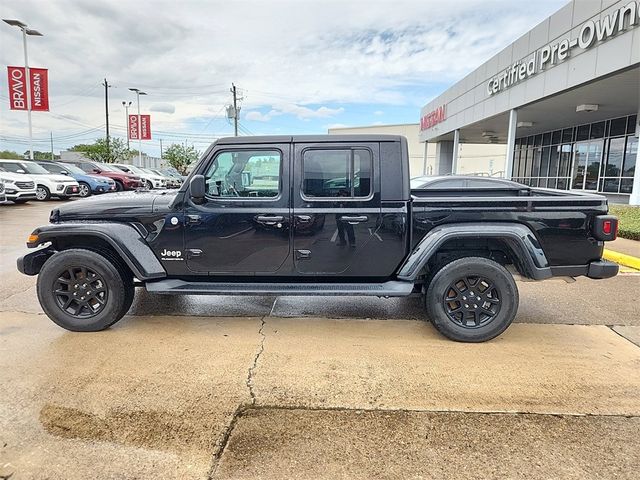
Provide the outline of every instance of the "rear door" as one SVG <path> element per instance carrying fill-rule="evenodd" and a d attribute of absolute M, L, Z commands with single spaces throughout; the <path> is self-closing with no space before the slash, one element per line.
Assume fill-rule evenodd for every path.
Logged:
<path fill-rule="evenodd" d="M 265 275 L 277 273 L 289 256 L 290 250 L 289 226 L 291 219 L 289 203 L 289 178 L 290 144 L 268 144 L 264 145 L 246 145 L 241 148 L 232 146 L 219 149 L 214 154 L 204 173 L 207 189 L 205 201 L 199 205 L 187 199 L 185 205 L 185 251 L 188 267 L 191 271 L 202 273 L 249 275 Z"/>
<path fill-rule="evenodd" d="M 371 263 L 376 261 L 371 255 L 381 241 L 376 231 L 381 224 L 381 208 L 378 170 L 379 162 L 379 147 L 377 143 L 347 144 L 331 143 L 309 144 L 300 143 L 295 145 L 293 208 L 293 247 L 295 268 L 298 273 L 312 275 L 366 275 L 372 273 Z"/>

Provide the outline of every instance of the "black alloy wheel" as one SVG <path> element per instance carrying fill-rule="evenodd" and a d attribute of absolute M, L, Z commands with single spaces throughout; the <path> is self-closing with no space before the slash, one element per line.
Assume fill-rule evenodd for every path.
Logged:
<path fill-rule="evenodd" d="M 53 294 L 59 307 L 66 313 L 77 318 L 87 318 L 95 316 L 103 310 L 108 299 L 109 291 L 107 286 L 101 275 L 89 268 L 82 266 L 73 266 L 66 269 L 53 284 Z"/>
<path fill-rule="evenodd" d="M 443 297 L 443 305 L 446 313 L 451 320 L 463 327 L 470 328 L 478 328 L 494 320 L 500 311 L 501 302 L 498 290 L 490 280 L 480 276 L 464 276 L 450 283 Z"/>
<path fill-rule="evenodd" d="M 504 266 L 490 259 L 482 257 L 463 257 L 437 267 L 432 274 L 425 296 L 425 305 L 429 318 L 438 331 L 450 339 L 463 342 L 481 342 L 489 340 L 503 333 L 516 317 L 519 301 L 518 290 L 512 275 Z"/>
<path fill-rule="evenodd" d="M 43 265 L 38 276 L 36 288 L 39 302 L 47 316 L 59 326 L 72 331 L 98 331 L 108 328 L 119 320 L 127 313 L 134 299 L 133 276 L 124 263 L 113 251 L 100 253 L 83 249 L 70 249 L 54 253 Z"/>

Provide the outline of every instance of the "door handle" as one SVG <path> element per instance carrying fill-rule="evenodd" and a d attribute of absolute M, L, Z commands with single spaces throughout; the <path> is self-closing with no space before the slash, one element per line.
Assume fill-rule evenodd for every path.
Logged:
<path fill-rule="evenodd" d="M 256 217 L 256 221 L 262 223 L 274 223 L 283 222 L 284 220 L 284 216 L 279 216 L 275 215 L 273 216 L 263 215 L 259 215 Z"/>
<path fill-rule="evenodd" d="M 362 216 L 341 216 L 339 221 L 351 224 L 355 224 L 368 221 L 368 217 L 364 215 L 360 215 Z"/>
<path fill-rule="evenodd" d="M 187 222 L 185 223 L 194 225 L 195 224 L 200 224 L 201 222 L 201 216 L 199 215 L 186 215 Z"/>

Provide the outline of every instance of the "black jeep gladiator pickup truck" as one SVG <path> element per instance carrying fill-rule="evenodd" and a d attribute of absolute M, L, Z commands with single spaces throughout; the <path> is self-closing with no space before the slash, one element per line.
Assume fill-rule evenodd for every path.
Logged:
<path fill-rule="evenodd" d="M 44 311 L 56 324 L 73 331 L 94 331 L 108 328 L 126 314 L 134 297 L 134 282 L 157 294 L 319 295 L 364 295 L 384 297 L 424 294 L 426 313 L 440 333 L 456 341 L 481 342 L 501 334 L 515 318 L 519 302 L 514 275 L 538 281 L 555 276 L 605 278 L 617 275 L 618 266 L 601 259 L 604 241 L 615 239 L 618 219 L 608 215 L 607 201 L 601 196 L 531 188 L 506 180 L 477 177 L 444 176 L 431 178 L 418 190 L 410 190 L 408 150 L 405 137 L 386 135 L 350 135 L 346 136 L 274 136 L 218 139 L 205 153 L 183 186 L 177 191 L 138 191 L 76 201 L 52 210 L 49 225 L 36 228 L 26 246 L 40 248 L 18 259 L 18 269 L 26 275 L 38 275 L 37 294 Z"/>

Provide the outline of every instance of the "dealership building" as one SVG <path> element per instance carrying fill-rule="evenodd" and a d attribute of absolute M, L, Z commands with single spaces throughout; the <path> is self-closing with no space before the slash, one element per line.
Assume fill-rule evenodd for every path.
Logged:
<path fill-rule="evenodd" d="M 640 168 L 638 154 L 640 95 L 640 1 L 624 0 L 573 0 L 422 108 L 419 139 L 436 152 L 432 158 L 424 157 L 429 170 L 436 174 L 459 173 L 459 154 L 462 144 L 506 144 L 505 176 L 529 186 L 602 193 L 617 203 L 640 204 Z"/>

